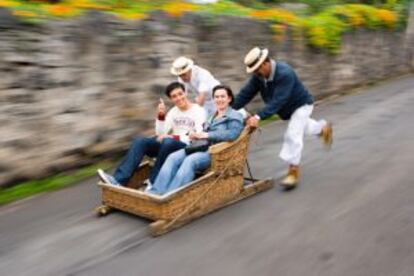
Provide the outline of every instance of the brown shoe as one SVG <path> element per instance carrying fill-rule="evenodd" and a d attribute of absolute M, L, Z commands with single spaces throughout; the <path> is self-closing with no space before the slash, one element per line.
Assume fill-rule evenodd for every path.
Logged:
<path fill-rule="evenodd" d="M 292 189 L 296 187 L 299 181 L 299 166 L 290 165 L 289 167 L 288 174 L 282 180 L 280 184 L 280 186 L 281 186 L 286 189 Z"/>
<path fill-rule="evenodd" d="M 328 122 L 322 129 L 320 136 L 324 145 L 328 150 L 331 149 L 333 141 L 333 130 L 332 123 Z"/>

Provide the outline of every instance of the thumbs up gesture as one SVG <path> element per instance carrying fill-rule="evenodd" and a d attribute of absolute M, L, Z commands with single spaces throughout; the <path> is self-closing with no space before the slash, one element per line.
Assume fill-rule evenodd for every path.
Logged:
<path fill-rule="evenodd" d="M 160 98 L 158 106 L 158 114 L 161 115 L 165 115 L 166 111 L 166 107 L 164 102 L 162 98 Z"/>

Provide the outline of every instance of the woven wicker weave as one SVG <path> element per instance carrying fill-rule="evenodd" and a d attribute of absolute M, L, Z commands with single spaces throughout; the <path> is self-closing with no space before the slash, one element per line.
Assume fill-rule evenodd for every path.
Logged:
<path fill-rule="evenodd" d="M 149 177 L 150 166 L 148 162 L 141 164 L 136 173 L 126 187 L 122 187 L 110 185 L 99 182 L 98 184 L 102 189 L 102 200 L 103 206 L 117 209 L 156 221 L 171 222 L 177 221 L 177 225 L 181 222 L 187 221 L 205 214 L 213 210 L 246 196 L 245 189 L 243 182 L 243 173 L 251 131 L 246 128 L 235 142 L 225 142 L 210 147 L 209 151 L 211 155 L 212 161 L 210 169 L 201 177 L 195 180 L 178 190 L 161 197 L 149 195 L 142 191 L 135 189 L 141 186 L 143 181 Z M 270 188 L 271 186 L 269 181 L 263 181 L 263 188 Z M 256 187 L 254 192 L 262 190 Z M 250 190 L 249 195 L 252 194 Z"/>

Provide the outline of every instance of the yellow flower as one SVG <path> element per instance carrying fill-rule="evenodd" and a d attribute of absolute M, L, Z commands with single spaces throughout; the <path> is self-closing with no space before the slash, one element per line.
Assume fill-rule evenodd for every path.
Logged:
<path fill-rule="evenodd" d="M 125 11 L 121 11 L 123 12 L 118 12 L 117 14 L 120 18 L 128 20 L 139 20 L 144 19 L 148 16 L 145 14 L 140 13 Z"/>
<path fill-rule="evenodd" d="M 284 40 L 285 38 L 286 25 L 282 24 L 274 24 L 271 26 L 272 30 L 276 33 L 273 35 L 273 39 L 278 42 L 280 42 Z"/>
<path fill-rule="evenodd" d="M 0 0 L 0 7 L 15 7 L 20 5 L 21 4 L 17 2 L 12 0 Z"/>
<path fill-rule="evenodd" d="M 170 16 L 176 17 L 181 16 L 186 12 L 198 10 L 196 9 L 198 8 L 194 5 L 189 3 L 179 2 L 171 2 L 165 5 L 164 5 L 162 9 L 167 12 Z"/>
<path fill-rule="evenodd" d="M 64 2 L 69 6 L 76 8 L 85 9 L 91 9 L 106 10 L 110 10 L 110 7 L 107 6 L 102 4 L 95 3 L 89 0 L 69 0 Z"/>
<path fill-rule="evenodd" d="M 261 19 L 266 19 L 268 18 L 270 13 L 269 14 L 269 10 L 256 10 L 258 11 L 254 11 L 250 13 L 250 16 L 253 17 Z"/>
<path fill-rule="evenodd" d="M 272 28 L 276 33 L 284 33 L 286 29 L 286 25 L 282 24 L 274 24 L 273 23 Z"/>
<path fill-rule="evenodd" d="M 384 9 L 378 9 L 377 11 L 377 15 L 383 24 L 388 27 L 393 27 L 397 21 L 397 15 L 392 11 Z"/>
<path fill-rule="evenodd" d="M 46 6 L 46 11 L 49 13 L 54 16 L 62 17 L 66 17 L 75 15 L 77 12 L 77 10 L 72 7 L 64 5 L 50 5 Z"/>
<path fill-rule="evenodd" d="M 360 26 L 362 26 L 364 24 L 364 20 L 362 16 L 358 14 L 352 14 L 349 18 L 349 24 L 355 27 Z"/>
<path fill-rule="evenodd" d="M 15 10 L 14 12 L 13 10 L 13 15 L 17 16 L 26 17 L 35 17 L 39 16 L 35 13 L 30 11 L 20 10 Z"/>
<path fill-rule="evenodd" d="M 297 20 L 297 17 L 292 13 L 286 10 L 280 9 L 269 9 L 267 10 L 257 10 L 250 13 L 250 16 L 256 18 L 264 20 L 275 20 L 280 22 L 292 24 L 293 23 Z"/>
<path fill-rule="evenodd" d="M 344 16 L 346 19 L 346 23 L 347 23 L 353 27 L 357 27 L 362 26 L 366 23 L 364 19 L 363 14 L 354 8 L 350 5 L 338 5 L 333 8 L 333 12 L 335 15 Z"/>
<path fill-rule="evenodd" d="M 328 45 L 328 40 L 325 34 L 325 30 L 321 27 L 314 27 L 309 30 L 310 42 L 315 46 L 322 47 Z"/>

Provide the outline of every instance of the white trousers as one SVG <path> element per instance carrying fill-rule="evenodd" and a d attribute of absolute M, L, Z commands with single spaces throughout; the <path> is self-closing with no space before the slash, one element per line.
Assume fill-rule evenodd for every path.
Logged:
<path fill-rule="evenodd" d="M 303 144 L 304 135 L 320 135 L 322 128 L 328 123 L 324 120 L 317 121 L 309 117 L 312 115 L 313 105 L 304 105 L 296 110 L 292 115 L 290 120 L 286 131 L 284 135 L 284 140 L 283 145 L 281 151 L 279 155 L 281 159 L 288 163 L 292 165 L 299 165 L 301 158 L 304 142 Z"/>

